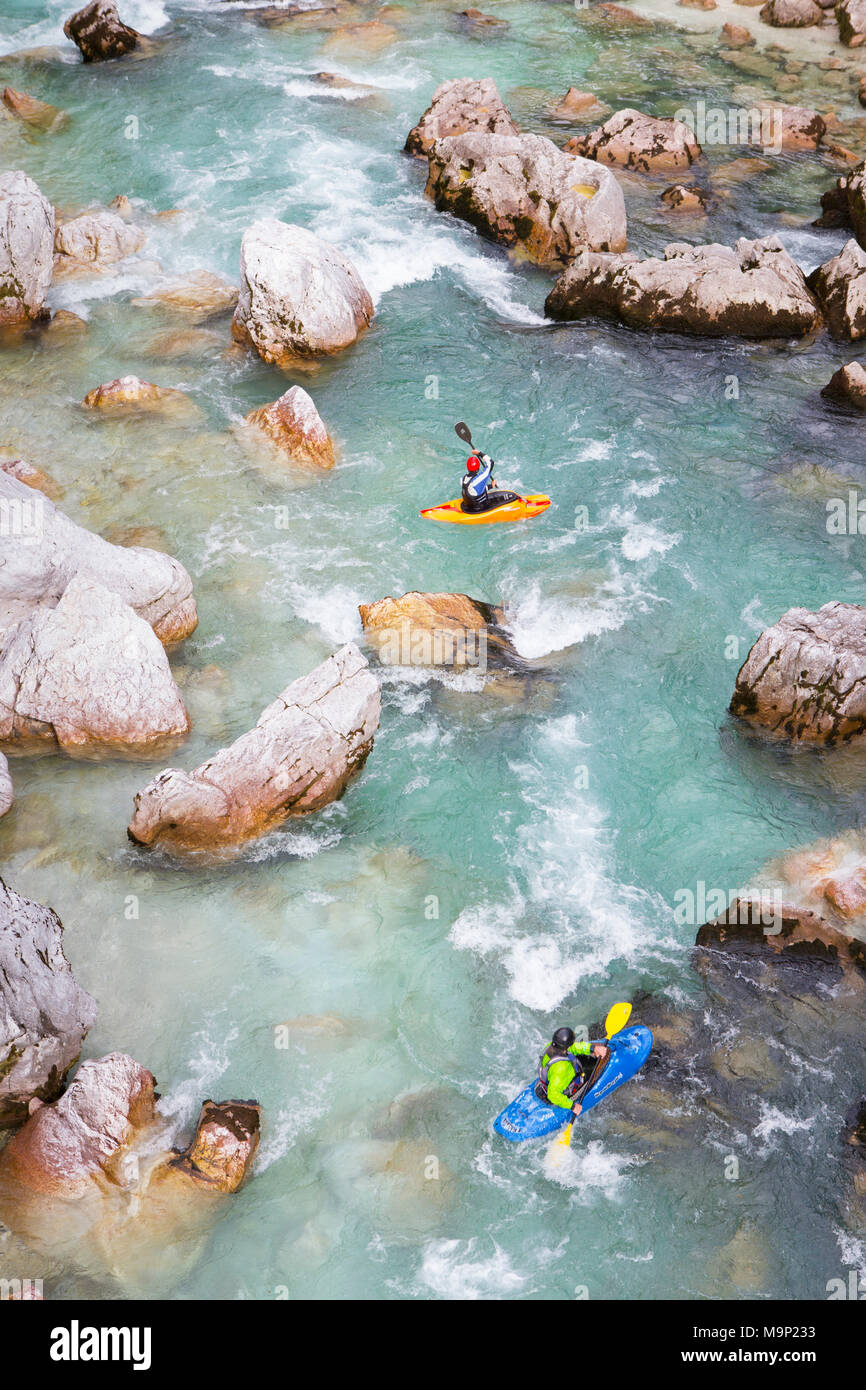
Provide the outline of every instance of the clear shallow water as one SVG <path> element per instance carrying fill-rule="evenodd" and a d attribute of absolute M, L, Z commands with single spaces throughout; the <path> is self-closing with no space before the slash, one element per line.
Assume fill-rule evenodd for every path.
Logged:
<path fill-rule="evenodd" d="M 588 1023 L 640 988 L 697 1000 L 688 951 L 695 932 L 674 922 L 674 893 L 699 881 L 734 889 L 784 850 L 860 822 L 863 781 L 844 764 L 789 756 L 744 740 L 725 715 L 737 668 L 757 632 L 790 605 L 863 599 L 862 541 L 827 536 L 824 503 L 862 478 L 862 426 L 822 406 L 817 391 L 850 352 L 828 340 L 785 348 L 654 339 L 608 325 L 551 326 L 542 316 L 551 277 L 509 260 L 423 201 L 423 169 L 399 149 L 441 79 L 490 73 L 521 123 L 543 131 L 545 104 L 571 84 L 666 115 L 698 95 L 728 101 L 744 75 L 710 58 L 711 37 L 595 33 L 564 4 L 498 3 L 511 30 L 484 43 L 455 30 L 444 5 L 405 5 L 394 17 L 398 40 L 378 55 L 334 49 L 327 33 L 265 30 L 230 6 L 140 4 L 121 13 L 149 33 L 170 17 L 164 49 L 150 61 L 85 68 L 75 61 L 5 62 L 0 77 L 71 112 L 68 131 L 35 140 L 0 126 L 4 165 L 25 168 L 59 206 L 104 202 L 122 192 L 176 218 L 152 221 L 146 250 L 117 276 L 55 287 L 53 302 L 87 316 L 86 336 L 3 353 L 2 439 L 64 484 L 63 508 L 96 531 L 148 525 L 194 575 L 201 625 L 173 662 L 196 728 L 175 761 L 189 767 L 246 729 L 277 691 L 360 630 L 356 604 L 409 589 L 454 589 L 506 605 L 519 648 L 548 671 L 519 698 L 478 695 L 419 680 L 386 682 L 382 728 L 364 774 L 341 803 L 252 847 L 234 867 L 188 872 L 136 853 L 124 838 L 134 792 L 152 775 L 146 766 L 15 760 L 16 809 L 0 826 L 4 878 L 60 912 L 75 973 L 101 1004 L 86 1054 L 125 1049 L 153 1070 L 180 1132 L 205 1096 L 256 1096 L 266 1117 L 255 1181 L 230 1202 L 191 1269 L 162 1271 L 145 1251 L 135 1281 L 57 1264 L 53 1296 L 254 1297 L 568 1297 L 583 1283 L 594 1297 L 716 1297 L 738 1292 L 719 1253 L 745 1221 L 763 1274 L 745 1296 L 819 1297 L 843 1261 L 863 1258 L 840 1218 L 837 1130 L 859 1089 L 859 1049 L 812 1026 L 783 1106 L 749 1115 L 734 1136 L 699 1130 L 682 1152 L 621 1131 L 612 1105 L 593 1113 L 569 1169 L 554 1181 L 541 1152 L 512 1152 L 490 1138 L 490 1119 L 532 1070 L 537 1047 L 563 1017 Z M 378 318 L 358 347 L 302 379 L 342 447 L 340 467 L 324 479 L 264 478 L 238 446 L 231 423 L 286 388 L 285 377 L 229 347 L 227 323 L 188 357 L 165 357 L 166 320 L 129 302 L 166 272 L 203 266 L 235 276 L 242 230 L 261 214 L 302 222 L 349 251 L 376 297 Z M 670 239 L 717 240 L 776 232 L 809 268 L 838 249 L 844 236 L 786 224 L 782 212 L 807 221 L 836 172 L 816 158 L 785 156 L 735 189 L 697 230 L 658 211 L 659 184 L 626 184 L 632 249 L 655 252 Z M 498 460 L 497 477 L 555 499 L 537 525 L 456 534 L 421 523 L 417 509 L 453 494 L 462 460 L 451 426 L 464 417 Z M 202 417 L 187 427 L 84 420 L 76 403 L 96 383 L 128 371 L 189 391 Z M 0 50 L 56 43 L 67 7 L 6 3 L 0 22 Z M 371 102 L 321 95 L 308 76 L 327 68 L 376 87 Z M 327 1014 L 346 1024 L 337 1041 L 302 1022 L 285 1050 L 273 1046 L 277 1024 Z M 745 1177 L 725 1183 L 719 1146 L 736 1144 Z M 800 88 L 817 101 L 821 74 L 808 69 Z M 290 527 L 277 529 L 275 508 L 290 503 Z M 439 1158 L 440 1179 L 424 1180 L 428 1156 Z M 139 897 L 139 920 L 125 919 L 128 894 Z M 138 141 L 123 136 L 129 114 L 139 119 Z"/>

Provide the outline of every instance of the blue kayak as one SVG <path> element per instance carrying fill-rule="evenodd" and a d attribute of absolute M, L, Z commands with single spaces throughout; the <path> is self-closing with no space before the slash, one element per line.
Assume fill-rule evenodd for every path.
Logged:
<path fill-rule="evenodd" d="M 594 1107 L 636 1074 L 644 1064 L 651 1050 L 653 1039 L 650 1030 L 641 1024 L 623 1029 L 609 1040 L 611 1054 L 607 1063 L 584 1097 L 582 1103 L 582 1114 Z M 494 1130 L 507 1140 L 517 1142 L 543 1137 L 563 1128 L 571 1115 L 571 1111 L 537 1099 L 534 1080 L 508 1106 L 494 1121 Z"/>

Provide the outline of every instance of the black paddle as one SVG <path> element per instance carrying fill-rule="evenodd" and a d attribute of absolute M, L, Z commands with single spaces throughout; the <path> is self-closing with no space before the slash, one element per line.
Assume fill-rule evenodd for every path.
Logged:
<path fill-rule="evenodd" d="M 467 425 L 461 421 L 456 424 L 454 428 L 458 436 L 474 450 L 474 446 L 472 441 L 471 434 Z"/>

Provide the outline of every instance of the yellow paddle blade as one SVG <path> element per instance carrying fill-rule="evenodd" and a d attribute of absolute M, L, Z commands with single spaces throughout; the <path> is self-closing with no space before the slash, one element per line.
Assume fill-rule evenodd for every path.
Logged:
<path fill-rule="evenodd" d="M 605 1020 L 605 1032 L 608 1039 L 623 1029 L 627 1023 L 632 1011 L 632 1003 L 621 1002 L 615 1004 L 609 1012 Z"/>
<path fill-rule="evenodd" d="M 572 1131 L 573 1127 L 573 1121 L 567 1125 L 562 1133 L 556 1141 L 556 1147 L 568 1148 L 571 1144 Z"/>

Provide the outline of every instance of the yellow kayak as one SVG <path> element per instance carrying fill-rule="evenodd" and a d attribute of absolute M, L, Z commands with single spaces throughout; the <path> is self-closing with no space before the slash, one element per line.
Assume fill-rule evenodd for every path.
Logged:
<path fill-rule="evenodd" d="M 422 510 L 420 516 L 429 520 L 469 525 L 488 524 L 496 522 L 507 522 L 533 518 L 543 513 L 550 505 L 550 498 L 543 494 L 534 494 L 524 497 L 519 497 L 480 513 L 463 512 L 460 498 L 454 499 L 434 507 Z"/>

